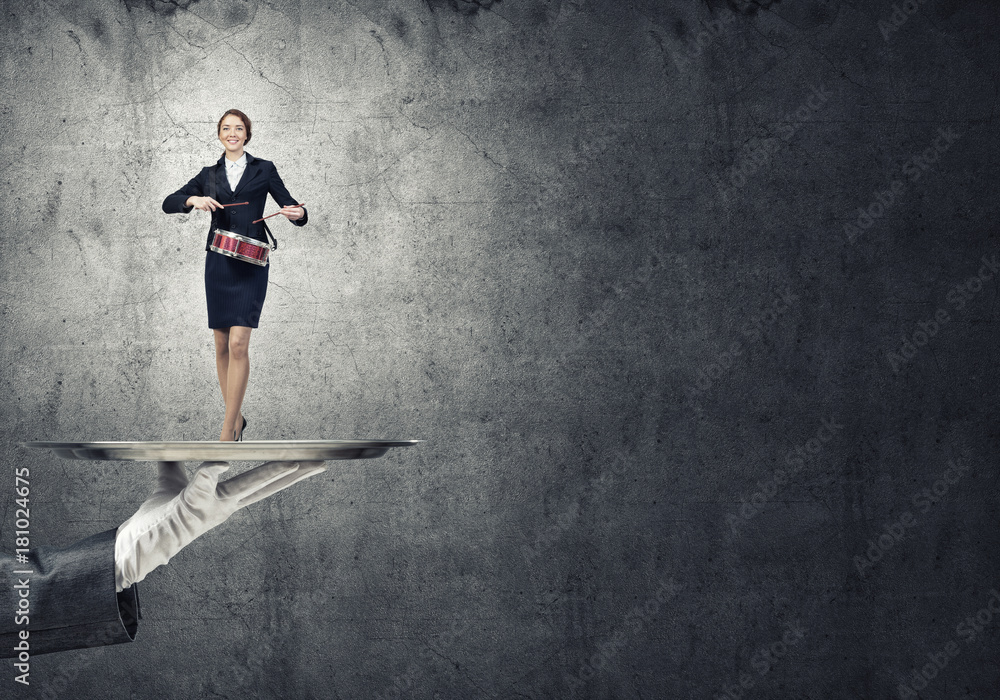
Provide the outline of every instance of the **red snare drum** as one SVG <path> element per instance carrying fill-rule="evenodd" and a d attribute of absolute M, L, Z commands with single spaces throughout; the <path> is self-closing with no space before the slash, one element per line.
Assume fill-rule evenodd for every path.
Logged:
<path fill-rule="evenodd" d="M 272 248 L 267 243 L 238 234 L 220 229 L 214 229 L 213 234 L 213 240 L 210 246 L 212 251 L 247 262 L 261 266 L 268 266 L 268 256 Z"/>

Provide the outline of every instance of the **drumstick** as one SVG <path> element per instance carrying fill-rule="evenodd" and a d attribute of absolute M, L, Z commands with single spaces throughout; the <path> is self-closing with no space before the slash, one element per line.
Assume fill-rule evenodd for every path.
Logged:
<path fill-rule="evenodd" d="M 280 211 L 270 215 L 266 216 L 260 219 L 254 221 L 251 223 L 257 223 L 265 220 L 266 219 L 271 218 L 280 214 L 281 213 Z M 301 203 L 294 206 L 300 207 L 304 206 L 304 203 Z"/>
<path fill-rule="evenodd" d="M 238 203 L 234 203 L 222 205 L 219 205 L 224 208 L 226 207 L 235 206 L 245 205 L 249 204 L 248 200 L 247 202 Z"/>

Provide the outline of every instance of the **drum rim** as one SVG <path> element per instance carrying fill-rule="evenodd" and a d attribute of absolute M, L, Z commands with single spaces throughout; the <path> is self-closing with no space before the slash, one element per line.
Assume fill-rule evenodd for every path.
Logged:
<path fill-rule="evenodd" d="M 260 266 L 267 266 L 268 262 L 266 253 L 264 259 L 260 260 L 243 255 L 230 251 L 218 248 L 214 245 L 210 245 L 210 248 L 213 252 L 242 261 L 247 262 Z"/>
<path fill-rule="evenodd" d="M 212 230 L 213 237 L 217 234 L 237 239 L 239 241 L 273 250 L 272 246 L 266 242 L 222 229 L 217 228 Z"/>

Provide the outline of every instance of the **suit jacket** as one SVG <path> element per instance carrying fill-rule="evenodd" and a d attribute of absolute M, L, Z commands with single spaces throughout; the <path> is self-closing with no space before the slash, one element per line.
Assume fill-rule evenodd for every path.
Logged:
<path fill-rule="evenodd" d="M 28 655 L 134 641 L 140 615 L 136 585 L 116 594 L 114 555 L 116 528 L 87 538 L 65 548 L 39 547 L 29 552 L 26 563 L 17 563 L 13 556 L 0 552 L 0 598 L 4 603 L 0 615 L 0 658 L 16 657 L 21 640 L 19 633 L 26 628 L 16 611 L 25 611 L 19 600 L 27 600 Z M 31 571 L 31 574 L 16 574 L 15 571 Z"/>
<path fill-rule="evenodd" d="M 249 201 L 249 205 L 229 207 L 213 212 L 206 245 L 207 251 L 212 241 L 212 229 L 219 228 L 266 242 L 263 222 L 252 224 L 253 220 L 262 218 L 268 193 L 281 206 L 294 205 L 299 202 L 290 195 L 272 162 L 257 158 L 246 152 L 247 163 L 243 174 L 234 191 L 230 187 L 225 170 L 225 154 L 215 165 L 204 168 L 182 188 L 165 198 L 162 207 L 165 213 L 188 213 L 194 208 L 183 204 L 190 196 L 210 196 L 222 204 Z M 309 218 L 306 211 L 302 219 L 291 222 L 297 226 L 304 226 Z"/>

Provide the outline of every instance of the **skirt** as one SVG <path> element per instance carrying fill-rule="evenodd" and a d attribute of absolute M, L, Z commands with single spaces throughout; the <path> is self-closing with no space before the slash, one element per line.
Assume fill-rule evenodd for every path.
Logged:
<path fill-rule="evenodd" d="M 257 328 L 267 289 L 269 266 L 260 266 L 214 252 L 206 251 L 205 284 L 208 312 L 208 324 L 211 329 L 218 329 L 239 326 Z"/>

